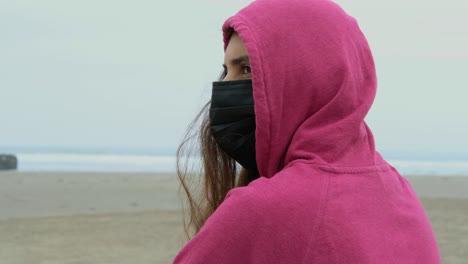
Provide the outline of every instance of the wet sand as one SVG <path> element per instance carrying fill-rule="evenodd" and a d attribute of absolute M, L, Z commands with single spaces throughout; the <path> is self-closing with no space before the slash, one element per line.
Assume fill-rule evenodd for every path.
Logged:
<path fill-rule="evenodd" d="M 183 245 L 183 232 L 179 199 L 177 195 L 178 181 L 177 176 L 170 174 L 76 173 L 50 173 L 0 172 L 0 263 L 12 264 L 51 263 L 63 264 L 94 263 L 153 263 L 170 263 Z M 468 177 L 407 176 L 409 180 L 423 202 L 437 237 L 444 264 L 452 264 L 465 263 L 468 258 L 468 183 Z"/>

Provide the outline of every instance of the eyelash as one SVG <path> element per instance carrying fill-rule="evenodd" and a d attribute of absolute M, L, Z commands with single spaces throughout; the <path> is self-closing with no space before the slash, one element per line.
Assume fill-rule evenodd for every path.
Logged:
<path fill-rule="evenodd" d="M 247 65 L 243 65 L 242 67 L 241 65 L 242 70 L 242 74 L 250 74 L 251 72 L 251 67 Z M 222 65 L 223 69 L 224 69 L 223 74 L 225 77 L 227 74 L 227 67 L 224 65 Z M 249 72 L 247 73 L 245 73 L 245 69 L 248 68 L 249 70 Z"/>
<path fill-rule="evenodd" d="M 250 66 L 244 65 L 246 66 L 242 66 L 243 74 L 249 74 L 251 73 L 251 69 Z M 249 70 L 249 72 L 248 73 L 244 73 L 246 72 L 244 71 L 247 67 Z"/>
<path fill-rule="evenodd" d="M 227 75 L 227 67 L 223 64 L 222 66 L 224 70 L 223 74 L 226 75 Z"/>

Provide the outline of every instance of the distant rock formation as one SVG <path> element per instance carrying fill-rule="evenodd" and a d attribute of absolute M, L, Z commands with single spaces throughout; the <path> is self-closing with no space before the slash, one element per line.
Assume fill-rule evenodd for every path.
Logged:
<path fill-rule="evenodd" d="M 0 154 L 0 170 L 15 170 L 17 169 L 18 163 L 17 159 L 15 155 L 7 154 Z"/>

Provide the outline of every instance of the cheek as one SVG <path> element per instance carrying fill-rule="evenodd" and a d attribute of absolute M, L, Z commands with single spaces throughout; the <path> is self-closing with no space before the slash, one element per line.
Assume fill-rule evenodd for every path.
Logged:
<path fill-rule="evenodd" d="M 225 75 L 225 76 L 223 80 L 224 81 L 228 81 L 232 80 L 232 76 L 231 78 L 230 74 L 229 74 Z"/>
<path fill-rule="evenodd" d="M 226 81 L 230 81 L 239 79 L 239 77 L 237 73 L 233 70 L 230 70 L 223 80 Z"/>

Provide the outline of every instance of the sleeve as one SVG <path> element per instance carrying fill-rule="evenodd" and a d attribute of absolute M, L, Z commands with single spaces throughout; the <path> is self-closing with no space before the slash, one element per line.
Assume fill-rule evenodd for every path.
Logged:
<path fill-rule="evenodd" d="M 240 187 L 231 190 L 227 195 L 224 201 L 217 209 L 207 220 L 201 229 L 182 249 L 174 259 L 173 264 L 206 264 L 215 263 L 219 264 L 252 263 L 252 254 L 255 249 L 260 223 L 259 203 L 253 202 L 250 187 Z"/>

